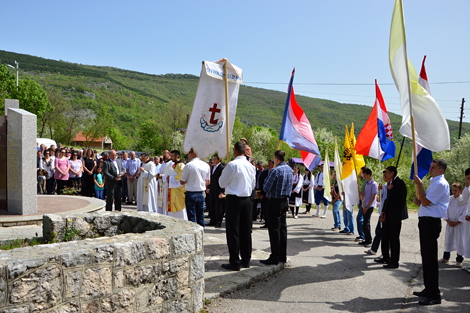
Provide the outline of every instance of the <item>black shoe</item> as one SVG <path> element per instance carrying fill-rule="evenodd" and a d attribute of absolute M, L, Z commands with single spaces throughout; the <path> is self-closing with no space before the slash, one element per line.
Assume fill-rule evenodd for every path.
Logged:
<path fill-rule="evenodd" d="M 391 269 L 395 269 L 399 267 L 399 265 L 397 264 L 388 263 L 388 264 L 383 265 L 384 268 Z"/>
<path fill-rule="evenodd" d="M 426 291 L 424 290 L 420 291 L 415 291 L 414 290 L 413 295 L 421 297 L 426 297 L 427 295 Z"/>
<path fill-rule="evenodd" d="M 260 264 L 261 263 L 265 265 L 278 265 L 279 261 L 275 261 L 271 259 L 267 258 L 269 259 L 264 260 L 260 260 Z"/>
<path fill-rule="evenodd" d="M 421 305 L 430 305 L 441 304 L 441 300 L 440 298 L 434 299 L 428 298 L 427 296 L 427 298 L 420 300 L 419 303 Z"/>
<path fill-rule="evenodd" d="M 361 245 L 365 245 L 368 244 L 364 241 L 359 241 L 358 244 Z"/>
<path fill-rule="evenodd" d="M 348 231 L 343 229 L 344 230 L 339 231 L 339 233 L 348 233 Z"/>
<path fill-rule="evenodd" d="M 229 263 L 227 264 L 222 264 L 222 268 L 233 271 L 240 271 L 240 266 L 237 266 L 233 264 Z"/>
<path fill-rule="evenodd" d="M 129 201 L 125 203 L 127 204 L 125 205 L 132 205 L 134 203 L 130 201 Z"/>
<path fill-rule="evenodd" d="M 242 262 L 240 263 L 240 267 L 245 268 L 250 268 L 250 263 L 249 261 L 247 262 Z"/>
<path fill-rule="evenodd" d="M 217 223 L 215 226 L 215 228 L 220 228 L 221 227 L 221 223 Z"/>
<path fill-rule="evenodd" d="M 386 264 L 390 263 L 390 260 L 382 258 L 382 259 L 377 258 L 373 260 L 378 263 Z"/>
<path fill-rule="evenodd" d="M 268 228 L 268 226 L 266 224 L 260 227 L 261 228 Z"/>

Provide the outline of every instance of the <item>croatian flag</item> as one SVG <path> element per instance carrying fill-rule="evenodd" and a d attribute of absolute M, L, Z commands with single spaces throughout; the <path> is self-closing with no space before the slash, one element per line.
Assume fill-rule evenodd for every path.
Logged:
<path fill-rule="evenodd" d="M 360 154 L 384 161 L 395 156 L 396 148 L 393 139 L 393 134 L 391 124 L 381 92 L 376 81 L 375 80 L 376 92 L 376 98 L 374 106 L 370 115 L 366 123 L 359 134 L 355 147 L 357 153 Z"/>
<path fill-rule="evenodd" d="M 318 146 L 313 134 L 311 126 L 301 107 L 296 103 L 293 87 L 293 83 L 295 68 L 293 69 L 288 88 L 286 103 L 280 135 L 280 139 L 286 143 L 292 148 L 300 151 L 304 165 L 312 172 L 320 161 L 321 157 Z"/>
<path fill-rule="evenodd" d="M 425 148 L 417 143 L 416 145 L 418 168 L 418 176 L 422 179 L 429 171 L 432 161 L 433 157 L 432 155 L 432 151 Z M 426 56 L 424 56 L 421 69 L 420 76 L 418 81 L 419 85 L 423 87 L 429 94 L 431 94 L 425 68 L 425 62 Z M 411 168 L 410 179 L 413 179 L 414 175 L 414 157 L 412 157 L 412 163 Z"/>

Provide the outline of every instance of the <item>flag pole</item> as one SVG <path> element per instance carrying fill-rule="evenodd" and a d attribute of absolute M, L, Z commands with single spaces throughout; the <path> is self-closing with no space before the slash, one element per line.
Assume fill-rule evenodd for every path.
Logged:
<path fill-rule="evenodd" d="M 361 192 L 359 192 L 361 202 L 364 207 L 363 200 L 363 196 L 361 194 L 362 191 L 361 190 L 358 178 L 357 181 L 358 190 L 361 191 Z M 351 152 L 354 166 L 354 170 L 356 171 L 356 163 L 355 152 L 353 156 Z M 355 151 L 355 146 L 353 148 L 352 145 L 352 141 L 349 137 L 350 144 L 350 148 Z M 358 174 L 356 173 L 356 179 Z"/>
<path fill-rule="evenodd" d="M 280 150 L 281 141 L 283 140 L 279 140 L 278 143 L 277 150 Z"/>
<path fill-rule="evenodd" d="M 404 34 L 404 53 L 406 73 L 407 76 L 408 92 L 410 112 L 411 131 L 412 135 L 413 155 L 414 167 L 415 175 L 418 175 L 417 152 L 416 154 L 416 140 L 415 135 L 414 120 L 412 106 L 411 87 L 408 62 L 407 52 L 406 31 L 405 32 L 403 5 L 402 1 L 400 0 L 401 4 L 402 24 Z M 418 190 L 416 185 L 416 196 L 419 200 L 419 195 Z"/>
<path fill-rule="evenodd" d="M 224 68 L 225 76 L 224 74 L 225 88 L 225 100 L 226 126 L 226 133 L 227 153 L 227 163 L 230 162 L 230 141 L 229 112 L 229 107 L 228 86 L 228 74 L 227 63 L 227 59 L 224 59 Z"/>
<path fill-rule="evenodd" d="M 340 166 L 338 167 L 340 176 L 341 189 L 344 193 L 344 187 L 341 177 L 342 179 L 342 167 Z M 336 137 L 335 135 L 335 154 L 338 149 L 337 146 L 337 142 Z"/>
<path fill-rule="evenodd" d="M 400 150 L 397 161 L 396 166 L 397 169 L 398 167 L 400 158 L 402 150 L 404 143 L 406 137 L 404 135 L 402 141 L 401 145 Z"/>
<path fill-rule="evenodd" d="M 381 163 L 382 159 L 380 155 L 381 148 L 380 135 L 379 137 L 378 143 L 379 159 L 379 182 L 381 186 L 382 184 L 382 176 Z M 379 111 L 380 102 L 377 101 L 377 79 L 375 79 L 376 96 L 377 114 L 377 123 L 378 124 L 379 117 L 378 115 Z M 380 203 L 381 196 L 379 191 L 378 194 L 378 200 Z"/>

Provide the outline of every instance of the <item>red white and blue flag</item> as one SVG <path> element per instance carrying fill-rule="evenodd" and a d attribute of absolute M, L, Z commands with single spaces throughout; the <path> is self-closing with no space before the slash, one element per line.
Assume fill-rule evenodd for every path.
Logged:
<path fill-rule="evenodd" d="M 288 88 L 286 103 L 280 135 L 280 139 L 286 143 L 292 148 L 300 151 L 304 165 L 312 172 L 321 160 L 321 157 L 318 146 L 313 134 L 311 126 L 301 107 L 296 103 L 293 87 L 293 83 L 295 68 L 292 73 Z"/>
<path fill-rule="evenodd" d="M 396 148 L 393 139 L 393 134 L 391 125 L 387 110 L 380 90 L 376 81 L 375 80 L 376 92 L 376 98 L 374 106 L 370 115 L 366 123 L 362 129 L 357 139 L 356 146 L 355 144 L 356 153 L 364 155 L 384 161 L 395 156 Z"/>
<path fill-rule="evenodd" d="M 432 161 L 433 157 L 432 155 L 432 151 L 425 148 L 417 143 L 416 144 L 417 157 L 418 169 L 418 176 L 422 179 L 429 171 Z M 424 56 L 421 69 L 420 76 L 418 81 L 419 85 L 423 87 L 429 94 L 431 94 L 426 72 L 424 63 L 425 63 L 426 56 Z M 414 175 L 414 158 L 412 158 L 412 163 L 411 168 L 410 179 L 413 179 Z"/>

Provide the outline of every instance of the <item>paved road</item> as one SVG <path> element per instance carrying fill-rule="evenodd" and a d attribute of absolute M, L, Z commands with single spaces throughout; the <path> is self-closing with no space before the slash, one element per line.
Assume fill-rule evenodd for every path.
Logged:
<path fill-rule="evenodd" d="M 423 286 L 417 227 L 418 218 L 415 213 L 410 214 L 410 218 L 403 223 L 401 239 L 401 258 L 400 269 L 388 270 L 373 261 L 373 256 L 366 255 L 363 248 L 356 244 L 353 236 L 348 236 L 329 230 L 333 226 L 331 210 L 327 219 L 312 218 L 308 215 L 302 215 L 297 219 L 288 219 L 288 254 L 291 259 L 291 266 L 254 285 L 213 301 L 206 309 L 210 312 L 337 312 L 341 311 L 360 312 L 470 312 L 470 274 L 455 267 L 453 261 L 447 265 L 440 265 L 440 284 L 443 301 L 441 305 L 426 307 L 418 306 L 417 299 L 411 292 L 423 290 Z M 267 232 L 254 228 L 253 247 L 268 247 Z M 439 254 L 443 252 L 444 227 L 439 242 Z M 374 214 L 372 225 L 376 224 L 378 214 Z M 470 265 L 468 261 L 464 261 L 465 266 Z M 455 253 L 451 257 L 454 261 Z"/>

